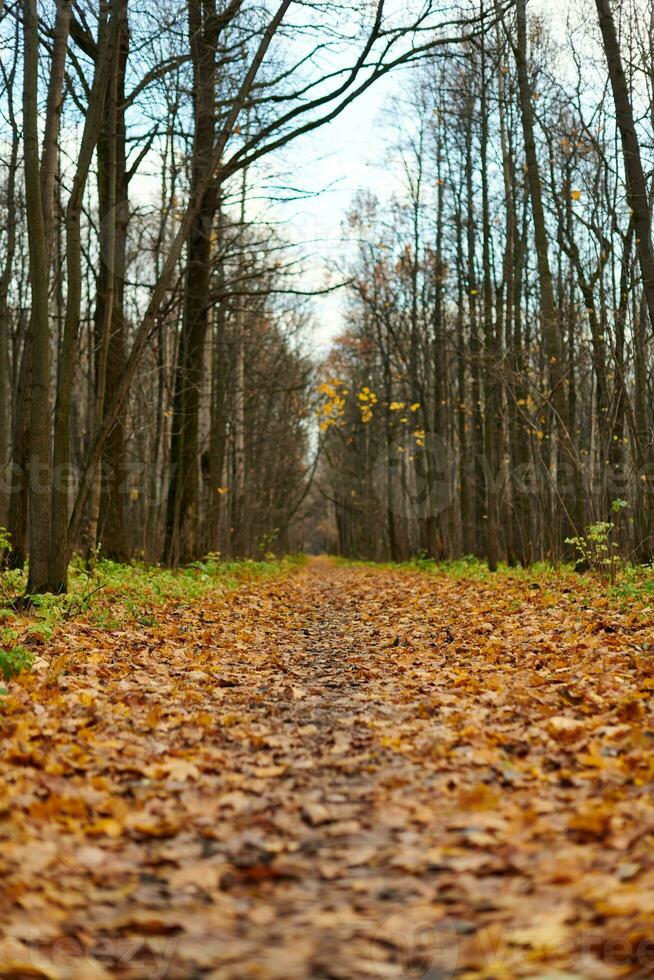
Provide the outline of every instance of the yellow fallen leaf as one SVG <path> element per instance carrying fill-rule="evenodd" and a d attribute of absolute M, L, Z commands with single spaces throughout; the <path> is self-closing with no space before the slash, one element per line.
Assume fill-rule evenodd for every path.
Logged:
<path fill-rule="evenodd" d="M 463 788 L 459 791 L 458 800 L 461 809 L 468 810 L 482 810 L 491 809 L 497 806 L 499 802 L 499 797 L 497 793 L 484 783 L 480 783 L 473 787 L 469 788 Z"/>
<path fill-rule="evenodd" d="M 172 758 L 150 767 L 147 771 L 148 776 L 156 778 L 163 778 L 168 777 L 174 780 L 183 782 L 189 780 L 197 780 L 200 776 L 200 771 L 196 765 L 185 759 L 179 758 Z"/>
<path fill-rule="evenodd" d="M 574 741 L 586 733 L 586 729 L 584 723 L 576 719 L 565 716 L 559 715 L 548 718 L 545 727 L 548 734 L 556 740 L 565 742 Z"/>
<path fill-rule="evenodd" d="M 85 831 L 88 836 L 108 836 L 114 838 L 122 836 L 124 829 L 122 824 L 114 818 L 103 818 L 85 827 Z"/>

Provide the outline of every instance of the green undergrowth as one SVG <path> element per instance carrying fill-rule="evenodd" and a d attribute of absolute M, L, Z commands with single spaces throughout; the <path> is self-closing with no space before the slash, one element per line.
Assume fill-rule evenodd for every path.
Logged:
<path fill-rule="evenodd" d="M 78 596 L 90 598 L 90 620 L 105 620 L 112 612 L 121 616 L 121 625 L 130 620 L 149 625 L 155 620 L 157 609 L 171 603 L 192 605 L 208 593 L 218 590 L 229 591 L 248 581 L 272 578 L 289 572 L 302 564 L 303 556 L 232 561 L 222 560 L 219 555 L 210 555 L 205 559 L 177 569 L 138 563 L 125 565 L 105 560 L 98 562 L 90 579 L 81 564 L 72 568 L 70 597 L 63 597 L 74 606 Z M 47 597 L 48 601 L 56 605 L 61 597 Z"/>
<path fill-rule="evenodd" d="M 473 556 L 465 556 L 454 560 L 441 561 L 425 558 L 417 558 L 403 562 L 377 562 L 336 557 L 333 561 L 342 565 L 417 571 L 433 576 L 447 576 L 455 579 L 488 582 L 502 581 L 531 584 L 543 588 L 551 588 L 555 591 L 580 590 L 591 603 L 600 600 L 605 600 L 623 610 L 635 602 L 647 604 L 654 603 L 654 566 L 623 563 L 611 582 L 609 576 L 595 570 L 584 572 L 577 571 L 573 563 L 560 563 L 538 562 L 528 567 L 500 564 L 496 572 L 491 572 L 485 562 Z"/>
<path fill-rule="evenodd" d="M 98 560 L 91 571 L 78 558 L 72 562 L 69 572 L 69 592 L 64 595 L 32 596 L 30 609 L 25 612 L 15 600 L 24 591 L 25 580 L 24 573 L 13 570 L 0 571 L 0 680 L 9 681 L 33 664 L 33 650 L 46 645 L 57 626 L 79 617 L 99 629 L 124 629 L 134 625 L 157 626 L 159 612 L 169 604 L 193 606 L 209 593 L 226 592 L 249 582 L 268 579 L 287 574 L 301 566 L 305 559 L 301 555 L 255 560 L 228 561 L 213 553 L 203 560 L 175 569 L 142 563 L 122 564 L 104 559 Z M 7 692 L 0 685 L 0 697 Z"/>
<path fill-rule="evenodd" d="M 492 580 L 498 576 L 508 576 L 514 578 L 559 578 L 563 574 L 573 574 L 574 570 L 572 565 L 556 565 L 545 562 L 535 563 L 527 568 L 520 566 L 510 566 L 501 562 L 497 572 L 489 571 L 487 563 L 477 557 L 468 555 L 455 559 L 439 561 L 430 558 L 418 557 L 406 561 L 394 562 L 389 561 L 379 562 L 362 559 L 351 559 L 340 556 L 334 557 L 333 561 L 339 565 L 414 571 L 421 571 L 431 575 L 445 575 L 459 579 Z"/>

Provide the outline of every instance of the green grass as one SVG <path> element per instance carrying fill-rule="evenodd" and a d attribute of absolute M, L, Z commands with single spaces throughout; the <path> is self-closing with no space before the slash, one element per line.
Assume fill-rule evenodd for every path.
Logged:
<path fill-rule="evenodd" d="M 491 582 L 499 578 L 511 581 L 535 582 L 541 585 L 548 585 L 554 588 L 572 584 L 577 588 L 583 586 L 589 602 L 604 597 L 621 608 L 626 609 L 634 601 L 648 604 L 654 601 L 654 567 L 626 563 L 617 571 L 615 583 L 611 584 L 607 576 L 594 571 L 577 572 L 573 563 L 562 563 L 537 562 L 528 567 L 510 566 L 501 562 L 496 572 L 490 572 L 485 562 L 473 556 L 465 556 L 457 559 L 441 561 L 425 558 L 417 558 L 403 562 L 378 562 L 337 557 L 333 560 L 340 565 L 418 571 L 431 576 L 445 576 L 457 579 Z"/>
<path fill-rule="evenodd" d="M 0 678 L 9 681 L 31 666 L 34 658 L 27 647 L 47 643 L 56 627 L 63 622 L 81 616 L 98 628 L 110 630 L 134 626 L 157 626 L 157 611 L 169 603 L 189 606 L 200 605 L 201 598 L 211 592 L 227 592 L 246 582 L 273 578 L 288 573 L 301 566 L 305 559 L 300 555 L 260 560 L 224 561 L 217 555 L 209 555 L 206 559 L 183 568 L 173 569 L 144 563 L 122 564 L 103 559 L 90 571 L 77 558 L 71 565 L 69 576 L 69 592 L 65 595 L 46 594 L 32 597 L 32 607 L 28 613 L 12 607 L 12 599 L 21 594 L 25 585 L 24 573 L 13 571 L 0 572 Z M 7 690 L 0 687 L 0 699 Z"/>
<path fill-rule="evenodd" d="M 418 557 L 410 560 L 399 562 L 378 562 L 360 559 L 349 559 L 339 556 L 332 559 L 339 565 L 394 569 L 413 571 L 419 570 L 431 575 L 445 575 L 457 578 L 472 578 L 478 580 L 490 580 L 499 575 L 525 579 L 549 577 L 556 578 L 564 574 L 572 574 L 574 570 L 573 564 L 562 564 L 556 565 L 546 562 L 537 562 L 527 568 L 520 566 L 510 566 L 504 563 L 500 564 L 497 572 L 490 572 L 486 562 L 471 555 L 455 559 L 439 561 L 429 558 Z"/>
<path fill-rule="evenodd" d="M 121 564 L 107 560 L 99 561 L 90 576 L 81 562 L 72 563 L 69 594 L 64 597 L 46 596 L 44 605 L 63 610 L 64 617 L 69 609 L 74 616 L 77 609 L 88 612 L 88 618 L 98 625 L 123 625 L 133 622 L 148 626 L 156 624 L 157 609 L 169 603 L 193 605 L 209 592 L 234 589 L 246 581 L 270 578 L 287 573 L 300 565 L 304 559 L 300 556 L 290 556 L 280 559 L 224 561 L 217 555 L 210 555 L 206 559 L 182 568 L 170 568 L 143 563 Z"/>

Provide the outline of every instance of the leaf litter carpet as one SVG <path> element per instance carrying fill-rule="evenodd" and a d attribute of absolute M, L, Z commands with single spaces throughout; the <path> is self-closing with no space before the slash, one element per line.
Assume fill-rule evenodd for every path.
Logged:
<path fill-rule="evenodd" d="M 654 687 L 651 611 L 636 603 L 627 611 L 585 602 L 582 585 L 501 578 L 479 581 L 380 568 L 340 567 L 320 559 L 288 577 L 246 584 L 193 606 L 170 606 L 157 613 L 157 625 L 112 634 L 80 621 L 61 629 L 41 659 L 47 664 L 14 684 L 0 716 L 0 977 L 93 980 L 100 978 L 410 978 L 601 978 L 654 976 L 654 728 L 648 706 Z"/>

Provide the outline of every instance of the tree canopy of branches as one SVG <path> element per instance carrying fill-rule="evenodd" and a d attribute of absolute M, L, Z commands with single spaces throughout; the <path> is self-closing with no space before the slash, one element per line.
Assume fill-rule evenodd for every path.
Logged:
<path fill-rule="evenodd" d="M 653 182 L 654 21 L 643 0 L 595 0 L 536 14 L 524 0 L 411 0 L 407 3 L 313 0 L 16 0 L 0 10 L 0 469 L 0 520 L 12 537 L 11 563 L 28 567 L 27 594 L 65 591 L 71 555 L 190 563 L 212 550 L 239 557 L 302 546 L 301 514 L 317 514 L 312 477 L 331 518 L 331 543 L 345 553 L 378 557 L 484 555 L 490 566 L 564 556 L 588 526 L 612 522 L 624 553 L 643 561 L 652 558 L 654 466 L 651 339 L 654 322 Z M 308 351 L 313 316 L 301 247 L 284 237 L 266 203 L 269 173 L 290 201 L 297 188 L 292 166 L 304 135 L 328 125 L 391 71 L 400 79 L 388 137 L 387 194 L 360 193 L 347 219 L 347 326 L 320 369 Z M 320 436 L 315 435 L 316 370 Z"/>
<path fill-rule="evenodd" d="M 588 534 L 587 527 L 611 524 L 625 557 L 651 561 L 654 544 L 652 378 L 652 241 L 654 81 L 654 23 L 647 5 L 638 1 L 576 5 L 532 16 L 525 0 L 520 0 L 488 29 L 464 44 L 443 49 L 410 76 L 387 137 L 396 185 L 387 199 L 362 193 L 352 208 L 348 223 L 354 251 L 347 327 L 325 364 L 319 411 L 325 451 L 318 478 L 334 517 L 334 545 L 346 554 L 397 559 L 421 553 L 431 557 L 484 556 L 493 569 L 500 559 L 522 563 L 574 554 L 572 540 Z M 484 3 L 462 9 L 462 15 L 484 14 Z"/>
<path fill-rule="evenodd" d="M 267 160 L 305 134 L 327 124 L 385 74 L 423 59 L 435 48 L 479 33 L 485 23 L 432 0 L 406 5 L 295 0 L 168 0 L 135 4 L 126 0 L 19 0 L 3 6 L 0 36 L 3 54 L 0 102 L 3 123 L 1 183 L 3 261 L 0 294 L 0 449 L 3 474 L 2 518 L 12 536 L 12 563 L 29 563 L 28 594 L 66 591 L 68 562 L 75 550 L 124 560 L 138 554 L 175 564 L 192 561 L 211 548 L 237 555 L 290 546 L 294 516 L 306 494 L 310 454 L 306 391 L 311 372 L 303 343 L 310 311 L 291 286 L 301 264 L 248 200 L 249 187 L 261 188 Z"/>

